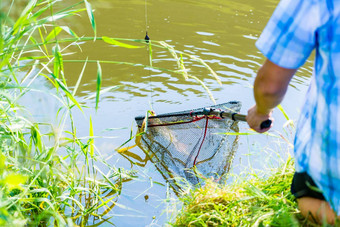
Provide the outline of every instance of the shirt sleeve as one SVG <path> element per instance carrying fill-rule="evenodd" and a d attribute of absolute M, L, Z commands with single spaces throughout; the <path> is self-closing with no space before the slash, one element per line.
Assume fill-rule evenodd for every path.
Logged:
<path fill-rule="evenodd" d="M 312 0 L 281 0 L 265 28 L 256 43 L 256 47 L 264 54 L 264 56 L 277 65 L 285 68 L 296 69 L 303 65 L 315 46 L 315 32 L 318 26 L 320 19 L 318 7 L 316 2 Z"/>

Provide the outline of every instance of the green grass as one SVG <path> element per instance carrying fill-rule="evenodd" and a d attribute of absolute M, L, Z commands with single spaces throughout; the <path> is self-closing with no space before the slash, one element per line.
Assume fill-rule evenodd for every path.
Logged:
<path fill-rule="evenodd" d="M 183 207 L 172 226 L 312 226 L 312 224 L 305 220 L 299 213 L 294 197 L 290 192 L 290 187 L 294 169 L 292 159 L 288 159 L 286 163 L 277 169 L 272 169 L 269 177 L 262 177 L 261 174 L 255 174 L 250 177 L 238 177 L 233 183 L 224 186 L 210 181 L 207 181 L 205 186 L 192 191 L 180 199 L 183 203 Z"/>

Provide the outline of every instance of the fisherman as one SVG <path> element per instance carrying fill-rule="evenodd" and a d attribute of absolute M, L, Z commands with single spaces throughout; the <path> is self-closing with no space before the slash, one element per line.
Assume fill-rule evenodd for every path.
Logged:
<path fill-rule="evenodd" d="M 255 44 L 267 59 L 258 71 L 254 84 L 254 96 L 256 104 L 248 110 L 247 122 L 251 128 L 262 133 L 270 128 L 260 129 L 261 122 L 270 118 L 273 110 L 283 99 L 290 81 L 298 68 L 302 66 L 311 53 L 315 49 L 314 71 L 298 123 L 294 143 L 294 151 L 296 167 L 296 172 L 293 179 L 291 190 L 297 199 L 299 209 L 303 215 L 320 223 L 334 224 L 340 213 L 340 25 L 340 1 L 330 0 L 281 0 L 264 30 Z"/>

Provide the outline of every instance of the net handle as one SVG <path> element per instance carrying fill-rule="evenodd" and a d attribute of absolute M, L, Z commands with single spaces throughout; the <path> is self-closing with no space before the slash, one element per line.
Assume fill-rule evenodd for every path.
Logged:
<path fill-rule="evenodd" d="M 241 121 L 246 122 L 246 115 L 241 114 L 234 112 L 226 112 L 218 109 L 208 108 L 202 108 L 204 109 L 194 111 L 186 112 L 182 112 L 172 113 L 162 114 L 154 116 L 149 116 L 148 118 L 152 119 L 153 118 L 158 118 L 176 116 L 192 116 L 207 115 L 205 116 L 212 115 L 217 116 L 223 118 L 227 118 L 231 119 L 235 121 Z M 261 129 L 269 128 L 271 126 L 272 122 L 269 118 L 268 120 L 263 121 L 260 126 Z M 134 118 L 137 121 L 144 120 L 145 116 L 139 116 Z"/>
<path fill-rule="evenodd" d="M 236 113 L 226 112 L 218 110 L 210 109 L 210 111 L 208 110 L 212 115 L 219 116 L 223 118 L 229 118 L 235 121 L 241 121 L 246 122 L 246 115 Z M 261 129 L 269 128 L 271 126 L 272 122 L 272 120 L 268 119 L 261 123 L 260 128 Z"/>

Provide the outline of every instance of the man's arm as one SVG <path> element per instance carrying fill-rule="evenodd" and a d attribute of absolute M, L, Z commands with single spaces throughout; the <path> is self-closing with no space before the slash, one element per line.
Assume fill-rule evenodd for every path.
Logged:
<path fill-rule="evenodd" d="M 268 60 L 267 59 L 258 72 L 254 84 L 254 94 L 256 105 L 248 110 L 247 121 L 250 127 L 256 131 L 261 133 L 270 129 L 268 128 L 264 129 L 260 129 L 260 124 L 271 117 L 272 110 L 279 104 L 280 104 L 285 94 L 291 79 L 295 73 L 297 69 L 291 69 L 283 68 L 275 64 Z"/>

